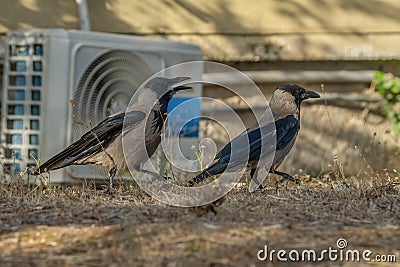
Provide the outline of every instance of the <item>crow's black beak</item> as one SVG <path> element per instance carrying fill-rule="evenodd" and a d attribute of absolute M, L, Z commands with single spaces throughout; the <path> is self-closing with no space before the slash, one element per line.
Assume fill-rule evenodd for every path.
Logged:
<path fill-rule="evenodd" d="M 177 86 L 173 88 L 172 89 L 173 92 L 176 92 L 189 89 L 193 88 L 191 86 L 187 86 L 181 85 L 182 86 Z"/>
<path fill-rule="evenodd" d="M 193 87 L 183 85 L 179 85 L 179 86 L 172 87 L 171 91 L 175 93 L 176 92 L 184 90 L 190 89 Z M 177 77 L 172 79 L 171 80 L 173 85 L 180 83 L 184 81 L 191 79 L 190 77 Z"/>
<path fill-rule="evenodd" d="M 318 93 L 311 91 L 305 91 L 303 98 L 305 99 L 314 98 L 320 98 L 320 95 Z"/>

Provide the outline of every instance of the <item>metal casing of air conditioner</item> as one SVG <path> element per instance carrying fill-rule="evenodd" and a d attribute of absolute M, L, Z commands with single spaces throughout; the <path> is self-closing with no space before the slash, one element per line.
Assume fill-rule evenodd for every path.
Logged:
<path fill-rule="evenodd" d="M 8 32 L 6 41 L 3 77 L 1 136 L 3 169 L 4 173 L 16 174 L 36 165 L 35 159 L 39 159 L 43 162 L 67 146 L 82 134 L 107 116 L 126 107 L 135 90 L 150 76 L 170 66 L 185 62 L 201 60 L 202 56 L 198 47 L 189 44 L 145 38 L 136 36 L 57 29 L 37 29 L 33 30 Z M 81 166 L 52 171 L 51 182 L 69 182 L 76 181 L 71 177 L 88 178 L 98 178 L 99 173 L 89 167 Z M 196 80 L 201 80 L 202 68 L 197 64 L 192 67 L 179 69 L 179 73 L 174 69 L 165 71 L 167 76 L 189 76 Z M 183 99 L 201 96 L 201 85 L 196 83 L 191 91 L 181 93 L 170 104 L 179 103 Z M 191 113 L 197 113 L 200 117 L 200 102 L 198 107 L 192 107 Z M 187 138 L 188 144 L 196 142 L 196 134 Z"/>

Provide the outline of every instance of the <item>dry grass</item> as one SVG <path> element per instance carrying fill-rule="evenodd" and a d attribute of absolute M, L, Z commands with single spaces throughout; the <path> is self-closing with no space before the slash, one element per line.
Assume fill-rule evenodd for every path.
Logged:
<path fill-rule="evenodd" d="M 257 266 L 265 263 L 257 262 L 256 252 L 266 244 L 273 249 L 313 249 L 320 250 L 335 245 L 337 238 L 346 238 L 352 249 L 370 249 L 375 253 L 396 254 L 399 262 L 400 234 L 400 184 L 396 175 L 372 175 L 361 178 L 347 178 L 342 176 L 339 167 L 338 171 L 317 179 L 301 177 L 302 183 L 299 187 L 292 185 L 275 190 L 273 181 L 263 190 L 250 195 L 246 188 L 235 189 L 228 194 L 223 204 L 217 208 L 217 215 L 206 213 L 201 209 L 192 209 L 167 206 L 153 199 L 137 187 L 121 186 L 113 198 L 92 186 L 34 187 L 29 188 L 21 183 L 0 186 L 0 266 L 67 266 L 76 265 L 99 266 L 120 266 L 125 263 L 134 266 L 218 266 L 224 265 L 243 266 Z M 324 262 L 325 266 L 341 264 Z"/>

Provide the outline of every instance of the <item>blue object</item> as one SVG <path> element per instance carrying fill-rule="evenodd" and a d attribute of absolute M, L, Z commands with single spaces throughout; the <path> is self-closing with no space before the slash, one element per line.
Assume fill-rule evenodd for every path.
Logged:
<path fill-rule="evenodd" d="M 21 119 L 18 119 L 14 120 L 8 120 L 7 125 L 9 126 L 6 128 L 10 129 L 19 130 L 23 130 L 23 120 Z"/>
<path fill-rule="evenodd" d="M 29 149 L 28 152 L 29 159 L 36 158 L 34 159 L 38 159 L 38 150 L 36 149 Z"/>
<path fill-rule="evenodd" d="M 21 153 L 21 149 L 12 149 L 13 154 L 13 158 L 20 160 L 22 159 Z"/>
<path fill-rule="evenodd" d="M 41 97 L 40 91 L 38 90 L 33 90 L 31 93 L 31 97 L 33 101 L 40 101 Z"/>
<path fill-rule="evenodd" d="M 31 105 L 31 115 L 39 116 L 40 114 L 40 106 L 38 105 Z"/>
<path fill-rule="evenodd" d="M 23 75 L 18 75 L 14 76 L 9 76 L 9 85 L 12 86 L 25 86 L 26 84 L 26 77 Z"/>
<path fill-rule="evenodd" d="M 201 113 L 201 98 L 172 98 L 169 103 L 168 108 L 169 117 L 168 118 L 168 126 L 171 130 L 171 134 L 175 135 L 179 135 L 181 137 L 199 137 L 199 125 Z"/>
<path fill-rule="evenodd" d="M 15 134 L 11 136 L 12 140 L 12 144 L 15 145 L 21 145 L 22 143 L 22 135 L 20 134 Z"/>
<path fill-rule="evenodd" d="M 27 70 L 27 65 L 25 61 L 17 61 L 15 62 L 10 64 L 11 68 L 11 71 L 24 72 Z"/>
<path fill-rule="evenodd" d="M 42 62 L 40 61 L 34 61 L 33 64 L 33 71 L 42 71 Z"/>
<path fill-rule="evenodd" d="M 41 76 L 35 75 L 33 75 L 32 78 L 32 85 L 35 86 L 40 86 L 42 85 L 42 81 Z"/>
<path fill-rule="evenodd" d="M 25 91 L 23 90 L 8 90 L 8 96 L 9 100 L 11 100 L 24 101 L 25 99 Z"/>
<path fill-rule="evenodd" d="M 39 130 L 39 120 L 30 120 L 30 129 L 33 130 Z"/>
<path fill-rule="evenodd" d="M 8 105 L 8 114 L 13 115 L 24 115 L 24 105 L 19 104 L 17 105 Z"/>
<path fill-rule="evenodd" d="M 38 145 L 39 143 L 39 136 L 35 134 L 31 134 L 30 136 L 29 134 L 29 144 L 34 145 Z"/>
<path fill-rule="evenodd" d="M 36 44 L 33 46 L 34 54 L 35 55 L 42 56 L 43 54 L 43 45 L 41 44 Z"/>
<path fill-rule="evenodd" d="M 28 56 L 29 54 L 29 46 L 25 45 L 14 45 L 10 47 L 10 55 L 13 56 Z"/>

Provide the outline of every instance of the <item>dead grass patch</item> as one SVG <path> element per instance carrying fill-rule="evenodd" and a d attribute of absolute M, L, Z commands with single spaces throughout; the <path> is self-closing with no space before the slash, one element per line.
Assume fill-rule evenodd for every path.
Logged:
<path fill-rule="evenodd" d="M 400 259 L 400 191 L 399 178 L 389 175 L 347 178 L 333 173 L 319 178 L 301 177 L 302 183 L 299 187 L 291 184 L 276 191 L 273 178 L 264 190 L 250 194 L 246 188 L 234 189 L 227 196 L 223 204 L 217 208 L 217 215 L 210 213 L 203 214 L 197 209 L 171 207 L 158 202 L 138 188 L 121 185 L 114 198 L 110 198 L 106 193 L 89 186 L 29 187 L 23 184 L 1 184 L 0 189 L 0 266 L 67 266 L 76 265 L 99 266 L 120 266 L 125 263 L 134 266 L 256 266 L 266 264 L 257 261 L 256 252 L 266 244 L 273 249 L 312 249 L 321 250 L 330 246 L 335 247 L 337 238 L 345 238 L 352 249 L 371 249 L 375 253 L 385 253 L 396 254 Z M 325 261 L 324 265 L 336 265 Z"/>

